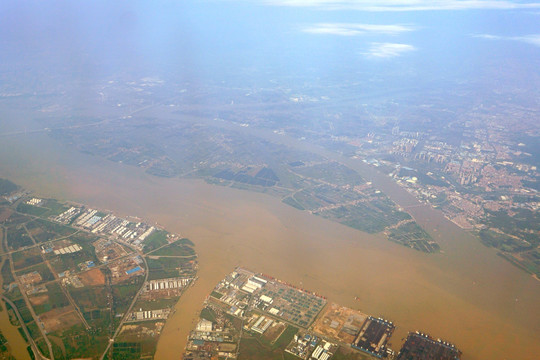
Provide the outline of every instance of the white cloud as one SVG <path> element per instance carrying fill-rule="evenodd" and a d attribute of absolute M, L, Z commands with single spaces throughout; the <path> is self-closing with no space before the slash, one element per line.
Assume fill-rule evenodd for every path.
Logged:
<path fill-rule="evenodd" d="M 394 43 L 371 43 L 371 45 L 367 52 L 364 55 L 375 58 L 388 58 L 397 57 L 402 55 L 416 50 L 414 46 L 408 44 Z"/>
<path fill-rule="evenodd" d="M 511 38 L 514 40 L 516 40 L 528 43 L 536 46 L 540 46 L 540 34 L 532 34 L 534 35 L 530 35 L 518 37 Z"/>
<path fill-rule="evenodd" d="M 481 38 L 491 40 L 500 40 L 517 41 L 527 43 L 535 46 L 539 46 L 540 48 L 540 34 L 535 34 L 520 36 L 500 36 L 488 34 L 479 34 L 475 35 L 472 35 L 477 38 Z"/>
<path fill-rule="evenodd" d="M 350 10 L 373 11 L 425 11 L 430 10 L 434 11 L 441 10 L 460 10 L 483 9 L 496 9 L 500 10 L 523 9 L 536 9 L 540 8 L 540 2 L 524 2 L 512 0 L 263 0 L 266 4 L 280 6 L 303 7 L 312 7 L 327 10 Z"/>
<path fill-rule="evenodd" d="M 409 32 L 414 30 L 413 26 L 399 25 L 383 25 L 365 24 L 343 23 L 320 23 L 312 25 L 303 28 L 302 31 L 307 33 L 316 34 L 325 34 L 345 36 L 353 36 L 371 33 L 376 34 L 396 35 L 405 32 Z"/>

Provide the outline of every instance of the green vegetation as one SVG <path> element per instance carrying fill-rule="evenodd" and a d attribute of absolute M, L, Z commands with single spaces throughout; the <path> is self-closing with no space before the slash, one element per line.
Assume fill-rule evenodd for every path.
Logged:
<path fill-rule="evenodd" d="M 51 335 L 48 335 L 51 344 L 55 360 L 59 360 L 66 359 L 65 349 L 64 347 L 61 339 Z"/>
<path fill-rule="evenodd" d="M 15 280 L 11 271 L 10 264 L 10 260 L 6 258 L 2 265 L 1 272 L 2 277 L 4 286 L 5 287 L 15 281 Z"/>
<path fill-rule="evenodd" d="M 49 269 L 45 263 L 42 263 L 26 268 L 25 269 L 20 271 L 16 271 L 16 276 L 21 276 L 35 271 L 39 273 L 40 274 L 42 278 L 42 282 L 47 282 L 53 280 L 54 280 L 54 276 Z"/>
<path fill-rule="evenodd" d="M 263 360 L 283 360 L 282 350 L 274 351 L 269 347 L 264 345 L 256 338 L 251 338 L 243 337 L 240 343 L 240 347 L 238 359 L 241 360 L 250 360 L 254 359 Z"/>
<path fill-rule="evenodd" d="M 34 339 L 38 339 L 41 335 L 41 333 L 39 329 L 37 323 L 36 325 L 35 321 L 32 321 L 28 323 L 27 322 L 26 326 L 29 332 L 31 337 Z"/>
<path fill-rule="evenodd" d="M 126 283 L 121 284 L 112 286 L 112 291 L 114 302 L 113 313 L 116 314 L 124 313 L 130 305 L 132 300 L 142 285 L 143 278 L 140 276 L 136 276 L 130 280 Z"/>
<path fill-rule="evenodd" d="M 13 302 L 22 318 L 24 323 L 27 324 L 33 321 L 32 315 L 31 315 L 30 311 L 26 305 L 24 299 L 20 298 L 18 299 L 13 301 Z"/>
<path fill-rule="evenodd" d="M 183 269 L 189 272 L 191 259 L 179 258 L 172 257 L 170 258 L 167 257 L 155 258 L 150 257 L 147 261 L 149 268 L 149 280 L 161 279 L 163 278 L 178 277 Z"/>
<path fill-rule="evenodd" d="M 21 335 L 25 342 L 28 342 L 28 336 L 27 338 L 26 334 L 22 328 L 22 327 L 19 326 L 17 330 L 18 330 L 19 334 Z M 21 323 L 17 322 L 17 326 Z"/>
<path fill-rule="evenodd" d="M 190 245 L 184 245 L 177 241 L 161 248 L 151 254 L 154 256 L 160 256 L 158 255 L 165 256 L 194 256 L 195 252 Z"/>
<path fill-rule="evenodd" d="M 410 219 L 410 215 L 404 212 L 399 211 L 387 201 L 383 200 L 382 201 L 372 200 L 368 203 L 359 203 L 355 205 L 347 206 L 341 206 L 328 210 L 322 211 L 316 214 L 334 220 L 351 227 L 369 233 L 375 233 L 383 231 L 387 227 L 395 224 L 403 220 Z"/>
<path fill-rule="evenodd" d="M 1 332 L 0 333 L 0 353 L 3 353 L 8 351 L 6 344 L 7 344 L 7 341 Z"/>
<path fill-rule="evenodd" d="M 210 295 L 215 298 L 217 299 L 221 299 L 223 296 L 224 295 L 215 291 L 212 291 Z"/>
<path fill-rule="evenodd" d="M 370 187 L 364 187 L 362 193 L 354 191 L 350 188 L 338 188 L 327 185 L 321 185 L 305 189 L 283 199 L 282 201 L 287 204 L 301 210 L 309 210 L 313 213 L 320 216 L 369 233 L 375 233 L 383 231 L 386 227 L 394 225 L 400 221 L 410 219 L 410 215 L 405 212 L 398 210 L 395 203 L 381 193 L 376 191 Z"/>
<path fill-rule="evenodd" d="M 192 241 L 187 238 L 183 238 L 179 240 L 178 243 L 182 245 L 188 245 L 192 247 L 196 246 L 195 245 Z"/>
<path fill-rule="evenodd" d="M 7 195 L 17 190 L 18 188 L 18 186 L 12 182 L 6 179 L 0 178 L 0 196 Z"/>
<path fill-rule="evenodd" d="M 16 212 L 12 212 L 9 218 L 5 220 L 4 224 L 8 225 L 11 227 L 27 222 L 33 219 L 31 217 Z"/>
<path fill-rule="evenodd" d="M 298 331 L 299 329 L 296 327 L 289 325 L 287 325 L 287 327 L 280 336 L 275 342 L 273 346 L 275 347 L 273 348 L 282 348 L 284 349 L 292 340 L 294 336 Z"/>
<path fill-rule="evenodd" d="M 62 339 L 62 343 L 65 350 L 66 359 L 81 358 L 98 358 L 104 350 L 108 341 L 107 333 L 102 331 L 95 331 L 92 335 L 88 334 L 82 325 L 78 324 L 60 333 L 55 333 L 56 336 Z"/>
<path fill-rule="evenodd" d="M 239 360 L 245 359 L 278 360 L 282 360 L 284 355 L 284 350 L 298 331 L 298 328 L 288 325 L 287 327 L 277 340 L 273 344 L 269 344 L 267 338 L 260 336 L 243 337 L 240 342 Z"/>
<path fill-rule="evenodd" d="M 520 251 L 527 250 L 540 245 L 540 213 L 537 211 L 532 211 L 527 209 L 515 208 L 512 216 L 503 211 L 493 212 L 488 212 L 488 216 L 483 221 L 488 227 L 498 229 L 504 233 L 513 235 L 515 240 L 502 241 L 506 245 L 512 248 L 512 250 L 502 249 L 505 251 Z M 491 246 L 499 247 L 500 241 L 498 240 L 490 241 L 485 236 L 482 240 L 486 243 Z"/>
<path fill-rule="evenodd" d="M 28 278 L 28 282 L 35 281 L 33 292 L 29 297 L 32 308 L 44 321 L 55 359 L 88 358 L 99 358 L 121 318 L 142 286 L 144 276 L 135 276 L 118 284 L 110 285 L 110 270 L 104 268 L 105 280 L 97 273 L 80 276 L 82 287 L 75 281 L 66 289 L 57 281 L 42 256 L 41 247 L 67 246 L 78 243 L 83 249 L 74 253 L 58 255 L 50 252 L 44 255 L 56 273 L 68 271 L 78 272 L 82 264 L 90 260 L 97 264 L 95 249 L 92 244 L 98 237 L 84 230 L 75 229 L 49 220 L 49 216 L 56 216 L 70 207 L 53 199 L 45 199 L 41 206 L 33 206 L 20 201 L 18 210 L 29 215 L 23 215 L 8 208 L 1 214 L 10 216 L 2 225 L 9 250 L 19 250 L 11 254 L 16 277 L 37 273 L 34 278 Z M 193 244 L 188 238 L 181 239 L 172 244 L 168 243 L 168 232 L 159 229 L 149 236 L 144 251 L 165 247 L 159 253 L 169 257 L 149 259 L 149 274 L 155 278 L 186 276 L 194 275 L 195 267 Z M 134 331 L 128 331 L 119 335 L 109 357 L 114 359 L 152 357 L 155 351 L 163 320 L 153 322 L 146 322 Z M 44 355 L 51 355 L 41 334 L 39 326 L 34 320 L 18 286 L 12 288 L 4 294 L 11 300 Z M 151 300 L 139 300 L 135 305 L 146 310 L 172 308 L 178 300 L 178 295 L 170 298 L 158 298 Z M 11 273 L 10 258 L 4 256 L 1 270 L 4 281 L 4 288 L 15 281 L 15 276 Z M 91 329 L 86 329 L 76 316 L 64 291 L 68 290 Z M 4 343 L 0 333 L 0 358 L 4 358 Z M 18 323 L 13 310 L 9 307 L 10 321 Z M 104 217 L 103 211 L 96 214 Z M 33 239 L 40 245 L 35 247 Z M 28 285 L 23 291 L 32 288 Z M 130 251 L 127 246 L 119 245 Z M 42 278 L 39 282 L 37 274 Z"/>
<path fill-rule="evenodd" d="M 50 216 L 56 216 L 62 213 L 68 209 L 69 209 L 69 206 L 67 206 L 61 203 L 54 199 L 47 199 L 45 204 L 42 206 L 49 209 L 49 212 L 45 215 Z"/>
<path fill-rule="evenodd" d="M 22 294 L 18 286 L 17 287 L 13 287 L 9 292 L 5 294 L 7 298 L 8 298 L 12 301 L 14 301 L 22 298 Z"/>
<path fill-rule="evenodd" d="M 55 239 L 62 238 L 66 237 L 75 233 L 77 230 L 70 227 L 59 224 L 43 219 L 36 219 L 36 220 L 29 222 L 26 226 L 28 230 L 32 235 L 36 241 L 36 242 L 40 243 L 48 241 Z"/>
<path fill-rule="evenodd" d="M 372 357 L 371 357 L 358 351 L 356 351 L 349 349 L 344 349 L 344 348 L 340 346 L 334 355 L 333 354 L 332 360 L 370 360 L 374 358 Z"/>
<path fill-rule="evenodd" d="M 283 352 L 283 360 L 297 360 L 300 359 L 296 356 L 292 354 L 287 352 Z"/>
<path fill-rule="evenodd" d="M 155 231 L 146 238 L 144 242 L 143 253 L 147 253 L 158 248 L 167 244 L 167 238 L 168 232 L 167 232 L 163 230 L 159 230 Z"/>
<path fill-rule="evenodd" d="M 36 221 L 39 226 L 46 231 L 53 233 L 54 233 L 59 237 L 63 237 L 71 235 L 77 231 L 77 230 L 71 227 L 54 222 L 48 220 L 42 219 L 37 219 Z"/>
<path fill-rule="evenodd" d="M 152 300 L 138 300 L 133 308 L 137 310 L 142 309 L 143 311 L 152 310 L 156 310 L 175 307 L 174 306 L 180 297 L 172 297 L 170 298 L 164 298 Z"/>
<path fill-rule="evenodd" d="M 140 354 L 138 359 L 141 358 L 152 358 L 155 352 L 158 338 L 153 334 L 161 329 L 161 321 L 148 321 L 146 322 L 137 324 L 135 328 L 131 324 L 128 329 L 126 326 L 121 332 L 115 343 L 123 344 L 137 344 L 135 346 Z M 118 349 L 113 349 L 113 359 L 116 359 L 118 354 Z M 126 354 L 128 357 L 134 355 L 133 354 Z"/>
<path fill-rule="evenodd" d="M 216 322 L 216 314 L 214 310 L 208 307 L 204 307 L 201 312 L 200 317 L 201 318 L 208 320 L 214 323 Z"/>
<path fill-rule="evenodd" d="M 30 345 L 29 344 L 26 349 L 29 355 L 31 360 L 35 360 L 35 355 Z"/>
<path fill-rule="evenodd" d="M 46 343 L 44 339 L 42 338 L 40 338 L 40 339 L 36 341 L 36 343 L 40 352 L 46 357 L 49 358 L 50 356 L 48 348 Z"/>
<path fill-rule="evenodd" d="M 289 196 L 282 200 L 285 204 L 286 204 L 294 207 L 300 210 L 305 210 L 305 208 L 297 201 L 293 198 L 293 197 Z"/>
<path fill-rule="evenodd" d="M 16 252 L 12 254 L 14 269 L 19 270 L 31 266 L 41 263 L 43 260 L 42 256 L 41 256 L 39 248 L 32 248 L 32 249 Z"/>
<path fill-rule="evenodd" d="M 340 185 L 360 185 L 365 183 L 364 179 L 355 171 L 337 162 L 330 162 L 328 163 L 323 163 L 310 166 L 294 167 L 294 172 L 303 176 L 319 181 Z"/>
<path fill-rule="evenodd" d="M 88 311 L 83 313 L 83 316 L 88 323 L 93 327 L 97 329 L 102 331 L 107 330 L 111 322 L 111 312 L 107 309 L 101 310 L 96 308 L 96 310 Z"/>
<path fill-rule="evenodd" d="M 79 271 L 80 269 L 78 265 L 87 261 L 94 261 L 94 263 L 97 263 L 97 259 L 95 255 L 95 251 L 93 247 L 89 244 L 84 244 L 83 249 L 77 252 L 65 254 L 56 255 L 50 254 L 50 263 L 54 270 L 59 274 L 68 270 L 75 271 Z"/>
<path fill-rule="evenodd" d="M 141 344 L 138 342 L 115 342 L 113 345 L 112 355 L 112 359 L 123 360 L 140 359 L 141 355 Z"/>
<path fill-rule="evenodd" d="M 13 250 L 17 250 L 23 247 L 34 245 L 30 237 L 22 225 L 18 225 L 16 226 L 10 226 L 7 230 L 7 243 L 9 248 Z"/>
<path fill-rule="evenodd" d="M 50 210 L 48 209 L 40 206 L 36 206 L 28 204 L 21 202 L 17 207 L 17 211 L 24 213 L 29 215 L 38 216 L 38 217 L 43 215 Z"/>
<path fill-rule="evenodd" d="M 48 291 L 47 293 L 49 297 L 49 303 L 51 303 L 52 309 L 64 307 L 69 305 L 69 301 L 63 291 L 60 284 L 56 282 L 49 284 L 46 285 Z"/>
<path fill-rule="evenodd" d="M 82 312 L 85 312 L 97 309 L 103 309 L 108 307 L 108 289 L 104 286 L 95 286 L 91 287 L 88 286 L 80 288 L 70 288 L 69 292 L 76 303 L 80 308 Z"/>
<path fill-rule="evenodd" d="M 515 250 L 520 248 L 513 246 L 516 240 L 508 235 L 504 233 L 497 232 L 492 230 L 483 229 L 478 232 L 481 241 L 486 245 L 492 247 L 498 248 L 504 251 L 512 252 Z"/>
<path fill-rule="evenodd" d="M 279 181 L 279 179 L 273 170 L 265 167 L 254 173 L 250 167 L 247 167 L 239 171 L 227 169 L 222 170 L 217 172 L 213 175 L 215 178 L 233 181 L 239 183 L 259 186 L 270 187 L 276 185 Z"/>
<path fill-rule="evenodd" d="M 432 237 L 415 222 L 411 221 L 402 224 L 396 228 L 389 229 L 388 239 L 405 246 L 421 251 L 430 253 L 439 251 L 440 249 L 439 245 L 433 241 Z"/>

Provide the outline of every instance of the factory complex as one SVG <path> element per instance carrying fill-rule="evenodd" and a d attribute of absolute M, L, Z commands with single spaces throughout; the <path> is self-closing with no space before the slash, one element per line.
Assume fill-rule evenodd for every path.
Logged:
<path fill-rule="evenodd" d="M 243 268 L 237 268 L 218 283 L 207 299 L 198 324 L 188 337 L 185 359 L 194 360 L 216 358 L 242 359 L 244 353 L 254 354 L 264 350 L 264 344 L 269 344 L 265 350 L 273 354 L 279 351 L 304 360 L 330 360 L 336 353 L 347 354 L 352 359 L 365 357 L 416 360 L 432 360 L 439 359 L 458 360 L 462 354 L 455 346 L 441 340 L 434 340 L 430 337 L 418 332 L 409 334 L 407 341 L 397 356 L 390 346 L 391 337 L 395 329 L 394 323 L 381 317 L 376 317 L 332 303 L 327 304 L 326 298 L 320 295 L 284 282 L 267 275 L 255 273 Z"/>

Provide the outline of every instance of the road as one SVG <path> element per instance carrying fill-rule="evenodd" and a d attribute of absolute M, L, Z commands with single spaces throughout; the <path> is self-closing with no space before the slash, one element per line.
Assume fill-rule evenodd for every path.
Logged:
<path fill-rule="evenodd" d="M 124 313 L 122 319 L 119 324 L 114 334 L 109 340 L 109 342 L 100 359 L 103 360 L 108 353 L 111 346 L 114 342 L 115 339 L 119 334 L 122 327 L 126 321 L 128 317 L 131 312 L 133 307 L 144 288 L 144 284 L 148 281 L 149 269 L 145 255 L 140 251 L 136 248 L 129 244 L 123 243 L 138 253 L 143 260 L 145 267 L 145 277 L 141 287 L 138 291 L 127 310 Z"/>
<path fill-rule="evenodd" d="M 68 300 L 75 310 L 76 314 L 84 325 L 87 330 L 90 329 L 90 325 L 88 324 L 81 311 L 69 292 L 61 282 L 60 287 Z M 49 270 L 53 275 L 56 281 L 60 280 L 57 273 L 53 268 L 42 250 L 40 253 L 44 263 L 46 264 Z M 23 226 L 28 235 L 34 243 L 35 245 L 39 245 L 38 244 L 31 233 L 28 230 L 25 224 Z"/>
<path fill-rule="evenodd" d="M 30 312 L 43 338 L 47 345 L 51 360 L 54 360 L 54 355 L 52 350 L 52 346 L 49 340 L 46 335 L 39 318 L 35 312 L 31 304 L 19 278 L 16 275 L 13 262 L 12 256 L 10 253 L 9 257 L 10 265 L 10 269 L 17 283 L 21 293 L 25 301 L 26 305 Z M 3 227 L 4 239 L 3 239 L 6 249 L 8 248 L 7 239 L 7 228 Z M 45 359 L 48 359 L 42 355 L 36 345 L 36 347 L 38 356 L 40 356 Z M 10 304 L 13 308 L 18 313 L 16 306 L 10 302 Z M 19 320 L 26 331 L 24 323 L 20 317 Z M 28 339 L 32 339 L 32 344 L 33 342 L 35 346 L 34 340 L 27 333 Z M 2 298 L 7 299 L 3 295 Z"/>
<path fill-rule="evenodd" d="M 46 360 L 50 360 L 50 359 L 42 355 L 37 346 L 33 338 L 31 337 L 27 328 L 17 308 L 13 302 L 3 295 L 1 295 L 2 300 L 9 304 L 10 306 L 14 311 L 24 332 L 26 337 L 29 339 L 32 350 L 36 359 Z"/>

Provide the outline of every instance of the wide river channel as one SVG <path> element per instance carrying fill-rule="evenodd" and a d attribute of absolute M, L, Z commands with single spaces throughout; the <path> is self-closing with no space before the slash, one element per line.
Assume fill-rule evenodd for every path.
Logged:
<path fill-rule="evenodd" d="M 540 282 L 497 256 L 495 251 L 484 246 L 475 238 L 444 218 L 440 213 L 420 203 L 386 176 L 368 168 L 359 161 L 344 159 L 316 148 L 309 149 L 353 167 L 408 211 L 441 245 L 443 252 L 439 254 L 424 254 L 387 241 L 381 236 L 367 234 L 292 208 L 267 195 L 206 184 L 199 180 L 164 179 L 148 175 L 139 169 L 79 153 L 54 141 L 44 133 L 0 136 L 0 176 L 11 180 L 41 196 L 74 201 L 113 211 L 120 215 L 135 215 L 191 239 L 196 245 L 200 266 L 197 282 L 185 293 L 176 306 L 176 311 L 166 324 L 158 345 L 156 359 L 178 359 L 204 300 L 216 283 L 237 266 L 268 274 L 327 296 L 329 300 L 393 321 L 398 327 L 391 340 L 391 347 L 398 351 L 408 331 L 420 330 L 455 343 L 463 351 L 465 360 L 496 359 L 537 359 L 540 352 Z"/>

